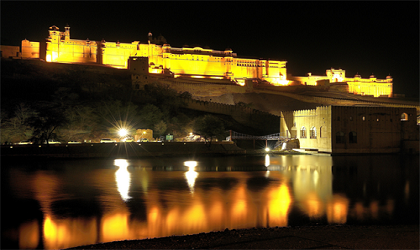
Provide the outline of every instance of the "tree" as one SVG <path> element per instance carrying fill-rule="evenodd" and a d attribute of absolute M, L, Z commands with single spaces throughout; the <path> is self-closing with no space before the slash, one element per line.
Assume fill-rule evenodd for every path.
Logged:
<path fill-rule="evenodd" d="M 67 121 L 62 108 L 61 105 L 57 105 L 57 103 L 38 103 L 38 115 L 32 117 L 28 120 L 28 124 L 34 128 L 33 138 L 34 140 L 43 141 L 47 141 L 47 145 L 50 139 L 55 139 L 54 134 L 59 127 L 64 125 Z"/>
<path fill-rule="evenodd" d="M 19 103 L 16 107 L 12 117 L 9 118 L 4 110 L 2 110 L 1 129 L 2 140 L 1 138 L 2 143 L 6 142 L 26 140 L 31 138 L 33 134 L 34 129 L 28 124 L 29 119 L 37 115 L 37 112 L 28 105 L 24 103 Z"/>
<path fill-rule="evenodd" d="M 61 137 L 65 137 L 68 141 L 73 140 L 82 140 L 92 133 L 91 132 L 98 123 L 98 119 L 92 107 L 85 105 L 78 105 L 76 106 L 69 107 L 65 110 L 64 114 L 67 120 L 67 122 L 59 132 Z"/>
<path fill-rule="evenodd" d="M 154 130 L 154 134 L 158 135 L 159 136 L 163 135 L 166 131 L 167 130 L 167 126 L 165 122 L 161 120 L 161 121 L 156 124 L 155 123 Z"/>
<path fill-rule="evenodd" d="M 223 137 L 225 133 L 225 129 L 222 121 L 220 120 L 216 117 L 212 115 L 206 115 L 204 116 L 199 118 L 195 120 L 194 124 L 194 128 L 195 132 L 196 133 L 200 135 L 206 139 L 210 139 L 210 144 L 213 137 Z"/>
<path fill-rule="evenodd" d="M 140 119 L 141 125 L 145 127 L 146 128 L 152 128 L 161 121 L 164 117 L 164 115 L 158 107 L 152 104 L 146 104 L 140 111 Z"/>

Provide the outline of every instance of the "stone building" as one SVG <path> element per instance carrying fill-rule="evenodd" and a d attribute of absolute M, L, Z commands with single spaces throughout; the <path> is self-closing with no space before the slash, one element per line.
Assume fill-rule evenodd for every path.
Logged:
<path fill-rule="evenodd" d="M 315 109 L 307 110 L 301 110 L 282 112 L 280 120 L 280 133 L 286 137 L 299 139 L 300 147 L 304 149 L 310 149 L 333 154 L 350 153 L 393 153 L 404 152 L 419 153 L 419 130 L 416 119 L 416 108 L 368 107 L 340 106 L 323 106 Z"/>
<path fill-rule="evenodd" d="M 303 85 L 318 86 L 326 81 L 329 81 L 329 86 L 333 88 L 336 87 L 337 89 L 341 88 L 341 91 L 361 95 L 367 95 L 377 97 L 392 97 L 393 93 L 393 80 L 391 76 L 387 76 L 386 79 L 377 79 L 373 74 L 368 78 L 362 78 L 358 73 L 353 77 L 346 77 L 345 70 L 333 68 L 326 70 L 326 76 L 314 75 L 310 73 L 306 76 L 290 76 L 289 80 Z"/>
<path fill-rule="evenodd" d="M 129 69 L 129 58 L 147 58 L 147 73 L 156 76 L 169 76 L 173 78 L 177 78 L 198 80 L 202 79 L 225 80 L 240 86 L 245 86 L 247 81 L 252 80 L 258 83 L 268 83 L 275 86 L 284 86 L 293 84 L 319 86 L 355 94 L 379 97 L 393 97 L 393 80 L 390 75 L 383 79 L 377 79 L 373 74 L 368 78 L 362 78 L 357 74 L 353 77 L 346 77 L 345 70 L 331 68 L 326 71 L 326 76 L 313 75 L 309 72 L 307 76 L 295 76 L 287 75 L 286 61 L 249 58 L 241 58 L 229 48 L 219 51 L 207 48 L 185 46 L 181 48 L 171 47 L 161 35 L 155 38 L 149 32 L 146 42 L 134 41 L 130 43 L 112 42 L 103 40 L 97 41 L 74 39 L 70 37 L 70 26 L 66 25 L 63 32 L 58 27 L 54 25 L 48 28 L 49 35 L 45 43 L 31 42 L 26 39 L 22 41 L 22 52 L 13 46 L 1 46 L 2 57 L 37 58 L 44 59 L 48 62 L 71 63 L 91 63 L 123 69 Z M 146 81 L 146 74 L 140 74 L 136 77 Z"/>
<path fill-rule="evenodd" d="M 103 40 L 99 42 L 87 40 L 78 40 L 70 38 L 70 27 L 66 26 L 65 31 L 61 32 L 58 27 L 52 25 L 49 29 L 49 36 L 46 42 L 46 62 L 75 63 L 96 63 L 118 68 L 128 69 L 128 57 L 148 57 L 148 72 L 158 74 L 171 73 L 175 78 L 181 76 L 195 78 L 229 79 L 237 82 L 241 85 L 244 85 L 246 79 L 251 78 L 258 79 L 269 82 L 275 85 L 282 85 L 287 84 L 286 75 L 286 61 L 279 61 L 258 59 L 240 58 L 230 48 L 223 51 L 219 51 L 197 47 L 191 48 L 187 47 L 179 48 L 173 48 L 168 44 L 158 45 L 167 40 L 160 36 L 156 39 L 152 39 L 152 35 L 150 32 L 147 43 L 142 43 L 135 41 L 131 43 L 109 42 Z"/>

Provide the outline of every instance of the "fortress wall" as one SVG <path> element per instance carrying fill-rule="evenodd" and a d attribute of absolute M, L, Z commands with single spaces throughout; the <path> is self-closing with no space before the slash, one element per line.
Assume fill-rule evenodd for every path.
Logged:
<path fill-rule="evenodd" d="M 227 115 L 232 117 L 239 122 L 247 124 L 251 126 L 263 126 L 278 129 L 280 120 L 280 117 L 269 113 L 242 106 L 225 104 L 221 103 L 217 103 L 187 99 L 186 100 L 188 108 L 200 111 L 210 112 L 211 113 Z"/>
<path fill-rule="evenodd" d="M 195 96 L 218 96 L 229 93 L 246 93 L 246 88 L 236 85 L 209 84 L 205 83 L 194 83 L 183 81 L 174 81 L 160 80 L 160 82 L 168 85 L 172 88 L 179 92 L 184 92 L 186 91 L 190 93 Z"/>

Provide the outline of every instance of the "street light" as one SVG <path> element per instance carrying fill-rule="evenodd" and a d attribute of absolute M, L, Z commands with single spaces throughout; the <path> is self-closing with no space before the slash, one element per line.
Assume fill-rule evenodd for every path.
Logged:
<path fill-rule="evenodd" d="M 125 128 L 121 128 L 118 132 L 119 136 L 122 137 L 126 136 L 128 132 L 127 131 Z"/>

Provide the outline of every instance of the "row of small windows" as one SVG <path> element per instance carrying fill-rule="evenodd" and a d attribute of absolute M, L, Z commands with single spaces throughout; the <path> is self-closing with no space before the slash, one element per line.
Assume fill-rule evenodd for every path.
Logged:
<path fill-rule="evenodd" d="M 401 114 L 400 120 L 403 121 L 408 121 L 408 114 L 406 113 L 402 113 L 404 114 Z M 367 117 L 363 116 L 361 117 L 362 121 L 364 121 L 367 119 L 365 118 Z M 353 121 L 353 117 L 351 115 L 349 118 L 349 121 Z M 340 121 L 340 117 L 338 115 L 337 120 L 338 121 Z M 378 118 L 376 118 L 376 121 L 378 122 L 381 120 Z M 389 121 L 392 122 L 393 120 L 391 117 Z"/>

